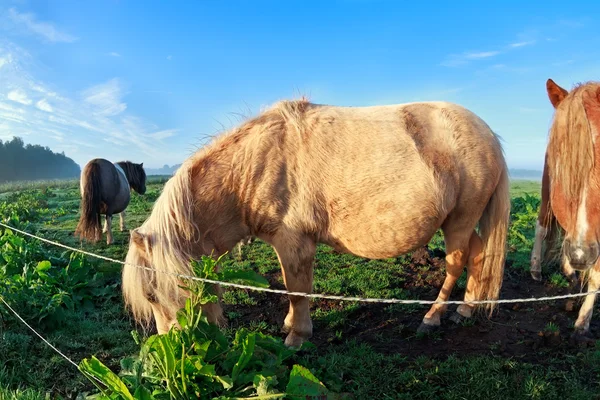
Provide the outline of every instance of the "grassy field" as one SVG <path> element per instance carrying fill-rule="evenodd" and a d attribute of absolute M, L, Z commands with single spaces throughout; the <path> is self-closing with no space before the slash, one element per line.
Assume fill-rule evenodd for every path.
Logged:
<path fill-rule="evenodd" d="M 565 312 L 565 302 L 511 304 L 502 306 L 490 320 L 483 317 L 458 325 L 444 319 L 440 330 L 426 337 L 415 332 L 427 308 L 423 306 L 378 305 L 316 300 L 310 304 L 314 326 L 313 347 L 294 354 L 292 360 L 305 366 L 332 391 L 350 393 L 356 399 L 584 399 L 597 398 L 600 391 L 600 342 L 590 342 L 584 346 L 569 341 L 578 308 Z M 120 266 L 87 258 L 71 258 L 59 249 L 31 242 L 26 246 L 5 232 L 0 259 L 0 293 L 37 329 L 55 345 L 76 362 L 94 355 L 117 374 L 123 368 L 123 359 L 138 352 L 139 348 L 130 332 L 138 329 L 123 308 L 120 292 Z M 352 296 L 434 300 L 444 278 L 445 266 L 442 237 L 438 233 L 428 247 L 400 257 L 383 260 L 368 260 L 336 253 L 326 246 L 318 246 L 314 292 Z M 32 334 L 5 309 L 0 306 L 0 399 L 82 398 L 96 390 L 85 377 Z M 78 216 L 79 197 L 77 183 L 30 188 L 20 193 L 6 192 L 0 200 L 0 219 L 49 239 L 122 260 L 127 252 L 128 233 L 114 229 L 115 245 L 83 245 L 72 236 Z M 544 265 L 542 284 L 529 278 L 528 263 L 539 200 L 539 182 L 514 181 L 511 186 L 513 209 L 509 240 L 509 254 L 501 298 L 527 297 L 568 293 L 567 283 L 556 265 Z M 231 337 L 241 328 L 284 338 L 279 330 L 288 307 L 288 300 L 282 296 L 235 289 L 225 291 L 224 306 L 229 325 L 224 333 Z M 284 288 L 277 259 L 271 247 L 259 240 L 243 248 L 241 258 L 231 254 L 222 261 L 225 270 L 253 270 L 266 277 L 273 288 Z M 134 195 L 127 214 L 127 224 L 130 229 L 144 222 L 166 178 L 150 179 L 146 196 Z M 465 274 L 450 298 L 461 299 L 464 292 Z M 52 268 L 37 264 L 39 257 L 52 260 Z M 592 323 L 592 333 L 598 334 L 597 316 Z"/>

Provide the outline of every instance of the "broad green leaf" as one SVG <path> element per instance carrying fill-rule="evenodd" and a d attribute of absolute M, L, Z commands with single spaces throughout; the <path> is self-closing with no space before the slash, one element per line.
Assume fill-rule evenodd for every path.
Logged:
<path fill-rule="evenodd" d="M 143 386 L 139 386 L 136 390 L 134 394 L 134 398 L 137 400 L 152 400 L 155 398 L 152 394 L 148 389 Z"/>
<path fill-rule="evenodd" d="M 324 396 L 315 398 L 325 398 L 330 393 L 325 386 L 306 368 L 300 365 L 295 364 L 290 374 L 290 378 L 286 390 L 288 396 L 292 399 L 304 399 L 309 396 Z"/>
<path fill-rule="evenodd" d="M 239 359 L 233 367 L 232 376 L 233 381 L 235 381 L 239 374 L 244 368 L 252 358 L 254 352 L 255 342 L 255 334 L 250 332 L 243 341 L 242 346 L 242 352 Z"/>
<path fill-rule="evenodd" d="M 253 271 L 225 270 L 221 275 L 221 279 L 227 282 L 240 281 L 240 283 L 248 285 L 266 288 L 270 287 L 268 280 L 261 275 Z"/>
<path fill-rule="evenodd" d="M 115 374 L 94 356 L 92 356 L 90 360 L 86 359 L 82 360 L 79 366 L 80 371 L 86 374 L 96 378 L 106 385 L 111 391 L 120 395 L 129 400 L 134 400 L 134 398 L 120 378 Z M 94 382 L 94 378 L 89 378 L 93 380 Z"/>

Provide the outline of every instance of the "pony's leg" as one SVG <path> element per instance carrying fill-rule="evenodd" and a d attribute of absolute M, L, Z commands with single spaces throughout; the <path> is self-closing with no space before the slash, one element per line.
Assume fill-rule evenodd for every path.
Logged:
<path fill-rule="evenodd" d="M 564 274 L 568 279 L 573 287 L 577 285 L 578 281 L 577 273 L 570 263 L 566 256 L 563 259 L 562 266 L 562 270 Z"/>
<path fill-rule="evenodd" d="M 541 193 L 541 200 L 540 209 L 536 224 L 534 244 L 531 254 L 530 265 L 530 273 L 533 279 L 537 281 L 541 281 L 542 248 L 544 240 L 552 227 L 553 217 L 550 205 L 550 185 L 547 164 L 547 157 L 546 155 L 543 171 Z"/>
<path fill-rule="evenodd" d="M 176 319 L 169 315 L 168 314 L 163 307 L 158 304 L 154 303 L 150 303 L 152 308 L 158 333 L 159 334 L 163 334 L 168 333 L 171 327 L 176 324 Z"/>
<path fill-rule="evenodd" d="M 541 281 L 542 279 L 541 275 L 542 247 L 544 239 L 548 232 L 548 228 L 542 224 L 538 216 L 538 220 L 536 224 L 535 235 L 534 243 L 531 255 L 530 266 L 530 273 L 533 279 L 537 281 Z"/>
<path fill-rule="evenodd" d="M 301 237 L 287 232 L 277 234 L 272 243 L 277 255 L 282 269 L 284 282 L 288 291 L 297 292 L 311 293 L 313 285 L 313 266 L 316 249 L 316 245 L 314 241 L 306 237 Z M 309 298 L 301 296 L 289 296 L 290 306 L 281 331 L 288 333 L 284 344 L 289 347 L 300 347 L 304 341 L 312 336 L 313 327 L 310 315 Z"/>
<path fill-rule="evenodd" d="M 593 312 L 596 295 L 595 293 L 586 296 L 582 306 L 581 307 L 576 321 L 574 325 L 576 336 L 586 336 L 589 332 L 589 327 Z M 600 286 L 600 272 L 598 269 L 600 265 L 597 264 L 589 270 L 587 290 L 588 293 L 596 291 Z"/>
<path fill-rule="evenodd" d="M 107 218 L 105 215 L 105 217 L 102 233 L 107 233 Z"/>
<path fill-rule="evenodd" d="M 436 301 L 447 301 L 469 258 L 469 244 L 470 234 L 445 229 L 444 232 L 446 251 L 446 277 L 443 284 Z M 433 304 L 429 311 L 425 316 L 417 332 L 428 332 L 440 326 L 441 322 L 441 317 L 447 309 L 447 305 Z"/>
<path fill-rule="evenodd" d="M 481 238 L 474 230 L 469 241 L 469 255 L 467 263 L 467 281 L 464 301 L 468 302 L 469 301 L 478 300 L 476 295 L 478 287 L 480 283 L 480 278 L 482 270 L 484 257 L 483 248 L 483 243 Z M 462 304 L 458 306 L 456 312 L 449 318 L 454 322 L 459 323 L 465 318 L 471 318 L 475 306 L 470 304 Z"/>
<path fill-rule="evenodd" d="M 120 231 L 122 232 L 126 230 L 125 220 L 126 214 L 125 210 L 124 210 L 119 214 L 120 216 Z"/>
<path fill-rule="evenodd" d="M 237 249 L 237 258 L 240 262 L 242 259 L 242 251 L 243 241 L 241 241 L 239 242 L 238 243 L 236 247 Z"/>
<path fill-rule="evenodd" d="M 112 215 L 106 215 L 107 235 L 107 245 L 111 245 L 113 243 L 112 228 Z"/>

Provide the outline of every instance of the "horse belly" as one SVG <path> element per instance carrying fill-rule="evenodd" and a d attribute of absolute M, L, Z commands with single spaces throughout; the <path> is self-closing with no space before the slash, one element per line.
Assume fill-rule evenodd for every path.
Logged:
<path fill-rule="evenodd" d="M 352 196 L 339 197 L 330 202 L 330 233 L 327 241 L 335 248 L 362 257 L 374 259 L 388 258 L 403 254 L 428 243 L 439 228 L 453 206 L 454 200 L 451 196 L 445 196 L 442 182 L 435 182 L 430 174 L 421 175 L 422 181 L 392 182 L 382 191 L 374 191 L 354 192 Z"/>

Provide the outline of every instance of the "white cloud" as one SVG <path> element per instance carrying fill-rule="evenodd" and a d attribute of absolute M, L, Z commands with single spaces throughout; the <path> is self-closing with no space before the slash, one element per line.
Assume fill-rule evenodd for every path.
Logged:
<path fill-rule="evenodd" d="M 530 38 L 533 33 L 530 32 L 526 33 L 522 33 L 518 35 L 518 41 L 511 43 L 507 46 L 494 50 L 474 52 L 464 52 L 460 54 L 452 54 L 447 56 L 445 60 L 441 62 L 440 66 L 453 67 L 457 67 L 466 65 L 473 61 L 487 59 L 509 52 L 522 47 L 534 45 L 537 41 Z"/>
<path fill-rule="evenodd" d="M 158 140 L 165 139 L 171 137 L 172 137 L 176 134 L 177 130 L 173 129 L 168 129 L 170 130 L 164 130 L 153 133 L 149 135 L 151 137 Z"/>
<path fill-rule="evenodd" d="M 138 162 L 144 161 L 150 167 L 154 161 L 157 165 L 178 163 L 182 161 L 183 155 L 171 149 L 171 144 L 162 141 L 174 136 L 178 130 L 158 126 L 152 122 L 134 115 L 129 111 L 123 99 L 125 93 L 122 81 L 115 79 L 94 85 L 77 93 L 69 93 L 38 80 L 33 75 L 37 65 L 26 52 L 13 44 L 0 39 L 0 58 L 13 57 L 9 68 L 3 67 L 0 74 L 0 137 L 20 136 L 29 138 L 27 142 L 50 146 L 54 151 L 63 151 L 81 165 L 95 157 L 103 157 L 110 160 L 127 159 Z"/>
<path fill-rule="evenodd" d="M 11 91 L 7 94 L 7 98 L 12 101 L 25 105 L 30 105 L 32 102 L 32 100 L 28 98 L 28 97 L 24 90 L 20 89 L 16 89 Z"/>
<path fill-rule="evenodd" d="M 126 103 L 121 102 L 121 98 L 123 95 L 121 86 L 118 79 L 114 78 L 105 83 L 97 85 L 88 89 L 83 92 L 85 102 L 93 106 L 98 114 L 106 116 L 115 116 L 125 111 L 127 107 Z"/>
<path fill-rule="evenodd" d="M 120 54 L 116 52 L 112 52 L 108 53 L 109 56 L 116 57 L 121 57 L 121 54 Z"/>
<path fill-rule="evenodd" d="M 43 100 L 39 100 L 36 104 L 36 107 L 40 110 L 50 113 L 54 112 L 53 111 L 53 109 L 46 99 L 41 99 Z"/>
<path fill-rule="evenodd" d="M 530 40 L 528 41 L 523 41 L 512 43 L 509 46 L 509 47 L 514 48 L 522 47 L 532 45 L 536 43 L 536 41 L 534 40 Z"/>
<path fill-rule="evenodd" d="M 486 52 L 467 53 L 463 56 L 467 59 L 479 59 L 492 57 L 497 55 L 501 53 L 498 51 L 484 51 Z"/>
<path fill-rule="evenodd" d="M 22 30 L 27 33 L 36 35 L 45 40 L 51 42 L 65 42 L 69 43 L 77 40 L 77 38 L 64 32 L 59 31 L 55 26 L 48 22 L 37 21 L 35 15 L 30 13 L 20 13 L 14 8 L 10 8 L 8 11 L 8 18 L 14 23 L 17 28 Z"/>

